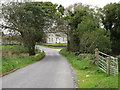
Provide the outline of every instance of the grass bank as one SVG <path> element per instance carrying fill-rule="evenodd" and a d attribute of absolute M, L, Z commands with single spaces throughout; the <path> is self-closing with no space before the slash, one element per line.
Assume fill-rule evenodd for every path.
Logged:
<path fill-rule="evenodd" d="M 94 55 L 90 54 L 80 54 L 79 56 L 75 56 L 74 54 L 63 49 L 63 50 L 60 51 L 60 54 L 64 55 L 68 59 L 70 63 L 76 71 L 77 83 L 78 88 L 118 88 L 118 75 L 113 76 L 109 76 L 107 75 L 103 72 L 94 64 L 93 65 L 94 60 L 93 62 L 94 58 Z"/>
<path fill-rule="evenodd" d="M 39 45 L 42 46 L 54 49 L 64 49 L 64 47 L 55 47 L 51 46 Z"/>
<path fill-rule="evenodd" d="M 67 44 L 65 43 L 45 43 L 41 44 L 36 44 L 38 45 L 50 48 L 57 49 L 64 49 Z M 63 47 L 62 48 L 62 46 L 63 46 Z"/>
<path fill-rule="evenodd" d="M 53 45 L 60 46 L 61 45 L 62 46 L 63 44 L 63 46 L 68 44 L 66 43 L 45 43 L 43 44 L 49 45 Z"/>
<path fill-rule="evenodd" d="M 41 51 L 36 50 L 36 56 L 28 56 L 30 55 L 26 52 L 28 52 L 27 48 L 23 47 L 24 46 L 14 45 L 9 45 L 5 46 L 1 46 L 2 50 L 2 66 L 0 66 L 1 72 L 0 72 L 2 77 L 3 74 L 3 76 L 12 72 L 18 69 L 26 66 L 33 63 L 38 61 L 44 57 L 45 55 L 45 53 L 43 52 L 39 52 Z"/>

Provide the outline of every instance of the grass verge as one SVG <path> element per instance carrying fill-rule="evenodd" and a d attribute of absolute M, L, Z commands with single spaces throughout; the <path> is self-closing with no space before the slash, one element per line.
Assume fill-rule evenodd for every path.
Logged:
<path fill-rule="evenodd" d="M 70 63 L 76 71 L 77 75 L 76 73 L 77 80 L 78 79 L 77 83 L 77 87 L 80 88 L 118 88 L 118 75 L 113 76 L 109 76 L 107 75 L 103 72 L 95 65 L 93 63 L 94 55 L 90 54 L 80 54 L 79 56 L 75 56 L 74 54 L 63 49 L 63 50 L 60 51 L 60 54 L 64 55 L 68 59 Z"/>
<path fill-rule="evenodd" d="M 59 45 L 63 46 L 61 45 L 67 45 L 67 43 L 42 43 L 48 45 L 52 45 L 61 46 Z"/>
<path fill-rule="evenodd" d="M 0 46 L 3 48 L 2 53 L 2 62 L 1 60 L 2 66 L 0 66 L 1 72 L 0 72 L 1 74 L 0 75 L 3 76 L 8 74 L 18 69 L 26 66 L 33 63 L 38 61 L 42 59 L 45 55 L 45 54 L 46 53 L 42 52 L 36 50 L 36 56 L 29 56 L 27 52 L 27 48 L 23 47 L 24 46 L 12 45 L 13 46 L 10 45 L 6 46 Z"/>
<path fill-rule="evenodd" d="M 64 49 L 66 47 L 56 47 L 50 46 L 42 45 L 38 44 L 41 46 L 42 46 L 54 49 Z"/>

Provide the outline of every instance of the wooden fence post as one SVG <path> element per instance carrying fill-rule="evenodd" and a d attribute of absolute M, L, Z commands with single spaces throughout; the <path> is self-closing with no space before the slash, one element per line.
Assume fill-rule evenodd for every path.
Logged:
<path fill-rule="evenodd" d="M 107 74 L 110 75 L 110 58 L 108 56 L 106 59 L 107 65 L 106 69 L 107 67 Z"/>
<path fill-rule="evenodd" d="M 99 51 L 97 47 L 95 50 L 95 64 L 98 65 L 99 55 Z"/>
<path fill-rule="evenodd" d="M 116 66 L 115 74 L 118 74 L 119 70 L 118 67 L 119 67 L 118 63 L 119 65 L 119 57 L 117 58 L 115 58 L 116 65 L 115 68 Z"/>

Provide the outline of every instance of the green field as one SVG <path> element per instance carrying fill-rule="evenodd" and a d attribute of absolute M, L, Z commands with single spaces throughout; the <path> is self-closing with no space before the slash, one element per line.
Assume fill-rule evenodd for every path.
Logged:
<path fill-rule="evenodd" d="M 63 49 L 65 47 L 55 47 L 51 46 L 39 45 L 41 46 L 48 47 L 46 48 L 58 49 Z"/>
<path fill-rule="evenodd" d="M 90 54 L 80 54 L 79 56 L 75 56 L 74 54 L 63 49 L 63 50 L 60 51 L 60 54 L 64 55 L 68 59 L 70 63 L 76 71 L 76 76 L 78 80 L 77 83 L 78 88 L 118 88 L 118 75 L 113 76 L 109 76 L 103 72 L 94 64 L 93 63 L 94 55 Z"/>
<path fill-rule="evenodd" d="M 66 46 L 68 44 L 64 43 L 45 43 L 41 44 L 38 44 L 38 45 L 50 48 L 57 49 L 64 49 L 66 47 L 58 47 L 61 46 Z M 48 45 L 54 45 L 52 46 L 46 46 Z"/>
<path fill-rule="evenodd" d="M 4 75 L 8 74 L 18 69 L 33 63 L 40 60 L 41 59 L 45 56 L 45 53 L 43 52 L 39 52 L 41 51 L 36 50 L 36 54 L 38 55 L 34 56 L 28 56 L 30 55 L 26 52 L 28 52 L 27 48 L 23 47 L 24 46 L 14 45 L 8 45 L 6 46 L 0 46 L 1 49 L 2 47 L 2 66 L 0 66 L 1 72 L 0 72 L 2 77 L 2 75 Z"/>
<path fill-rule="evenodd" d="M 45 43 L 43 44 L 50 45 L 57 45 L 55 46 L 62 45 L 60 46 L 64 45 L 67 45 L 67 43 Z"/>

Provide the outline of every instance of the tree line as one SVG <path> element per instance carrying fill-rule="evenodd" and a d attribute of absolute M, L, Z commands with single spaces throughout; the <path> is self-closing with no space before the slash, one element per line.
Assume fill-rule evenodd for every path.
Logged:
<path fill-rule="evenodd" d="M 88 5 L 84 5 L 80 3 L 77 3 L 66 8 L 65 9 L 62 5 L 54 4 L 50 2 L 35 2 L 15 3 L 11 2 L 13 3 L 3 4 L 2 7 L 2 14 L 3 16 L 4 24 L 1 25 L 4 30 L 7 29 L 12 32 L 14 32 L 21 37 L 21 39 L 25 47 L 27 47 L 29 51 L 29 55 L 35 55 L 35 46 L 36 42 L 41 42 L 45 40 L 46 31 L 47 32 L 62 32 L 66 34 L 67 34 L 67 39 L 68 43 L 67 46 L 67 50 L 70 51 L 77 53 L 75 54 L 84 53 L 94 53 L 95 48 L 97 48 L 102 51 L 106 53 L 116 54 L 120 54 L 120 47 L 119 49 L 120 43 L 120 3 L 112 3 L 108 4 L 102 8 L 95 7 L 93 8 Z"/>
<path fill-rule="evenodd" d="M 108 4 L 102 8 L 97 8 L 99 7 L 92 8 L 88 5 L 84 5 L 80 3 L 78 3 L 73 5 L 72 5 L 67 8 L 66 11 L 66 17 L 62 17 L 66 19 L 64 20 L 67 20 L 67 24 L 68 28 L 67 29 L 68 39 L 68 43 L 67 50 L 70 51 L 77 53 L 75 54 L 84 53 L 94 53 L 95 48 L 97 48 L 101 51 L 105 52 L 105 53 L 117 55 L 120 54 L 120 47 L 119 49 L 120 43 L 120 3 L 112 3 Z"/>

